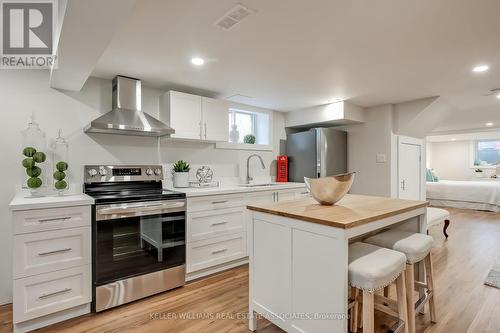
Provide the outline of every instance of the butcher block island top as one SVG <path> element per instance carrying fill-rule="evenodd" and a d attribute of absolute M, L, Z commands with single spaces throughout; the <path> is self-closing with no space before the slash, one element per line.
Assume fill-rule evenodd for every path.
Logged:
<path fill-rule="evenodd" d="M 250 205 L 246 207 L 250 210 L 257 211 L 301 220 L 333 227 L 345 229 L 351 228 L 420 208 L 428 206 L 429 202 L 360 195 L 348 194 L 333 206 L 324 206 L 319 204 L 312 198 L 308 198 L 280 203 L 260 205 Z"/>

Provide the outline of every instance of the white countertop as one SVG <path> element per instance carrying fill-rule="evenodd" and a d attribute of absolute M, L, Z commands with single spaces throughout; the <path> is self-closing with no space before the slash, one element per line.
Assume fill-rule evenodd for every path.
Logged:
<path fill-rule="evenodd" d="M 273 183 L 273 185 L 261 186 L 256 186 L 250 187 L 240 186 L 236 184 L 232 185 L 223 185 L 219 187 L 194 188 L 175 188 L 171 186 L 167 186 L 166 189 L 184 193 L 186 194 L 186 197 L 194 197 L 210 195 L 228 194 L 237 193 L 244 193 L 264 191 L 270 191 L 290 189 L 305 188 L 305 183 L 287 182 L 289 183 Z"/>
<path fill-rule="evenodd" d="M 56 195 L 39 196 L 31 197 L 28 191 L 19 191 L 9 204 L 10 209 L 13 211 L 36 209 L 53 208 L 71 206 L 91 205 L 95 202 L 93 198 L 85 194 L 69 194 L 60 196 Z"/>

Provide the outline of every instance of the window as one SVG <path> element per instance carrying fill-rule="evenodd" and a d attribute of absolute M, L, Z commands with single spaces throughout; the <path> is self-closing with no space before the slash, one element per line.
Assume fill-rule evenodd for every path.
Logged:
<path fill-rule="evenodd" d="M 233 125 L 236 125 L 236 129 L 239 134 L 238 143 L 243 143 L 244 137 L 249 134 L 251 134 L 257 137 L 256 128 L 256 117 L 255 113 L 239 110 L 233 109 L 229 109 L 229 126 L 230 140 L 233 127 Z"/>
<path fill-rule="evenodd" d="M 500 164 L 500 140 L 480 140 L 475 142 L 475 156 L 474 165 L 495 165 Z"/>
<path fill-rule="evenodd" d="M 252 106 L 235 103 L 229 107 L 228 117 L 229 123 L 228 131 L 229 137 L 229 142 L 216 142 L 215 148 L 223 149 L 252 150 L 265 151 L 272 151 L 273 147 L 271 143 L 273 135 L 273 111 Z M 254 144 L 244 143 L 244 136 L 251 134 L 255 136 L 255 140 Z"/>

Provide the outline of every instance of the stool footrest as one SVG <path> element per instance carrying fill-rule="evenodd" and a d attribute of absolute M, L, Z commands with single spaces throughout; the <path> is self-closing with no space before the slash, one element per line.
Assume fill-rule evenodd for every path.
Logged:
<path fill-rule="evenodd" d="M 403 330 L 405 326 L 406 325 L 404 321 L 400 320 L 399 320 L 386 332 L 389 333 L 397 333 L 405 331 Z"/>
<path fill-rule="evenodd" d="M 419 312 L 425 305 L 430 298 L 432 297 L 433 293 L 433 291 L 426 290 L 423 297 L 420 298 L 415 304 L 415 312 Z"/>
<path fill-rule="evenodd" d="M 428 284 L 420 281 L 415 281 L 415 290 L 418 290 L 418 288 L 423 288 L 428 289 Z"/>

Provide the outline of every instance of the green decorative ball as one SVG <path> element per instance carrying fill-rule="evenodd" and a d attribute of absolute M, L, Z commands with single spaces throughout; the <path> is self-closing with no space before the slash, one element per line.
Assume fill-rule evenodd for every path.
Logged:
<path fill-rule="evenodd" d="M 23 155 L 27 157 L 31 157 L 36 153 L 36 149 L 32 147 L 27 147 L 23 149 Z"/>
<path fill-rule="evenodd" d="M 63 180 L 66 176 L 66 174 L 64 172 L 60 171 L 55 171 L 53 174 L 53 178 L 59 181 Z"/>
<path fill-rule="evenodd" d="M 66 188 L 67 186 L 67 182 L 63 180 L 60 180 L 55 183 L 55 188 L 59 190 L 62 190 Z"/>
<path fill-rule="evenodd" d="M 33 156 L 33 160 L 38 163 L 41 163 L 45 161 L 46 159 L 46 155 L 42 152 L 36 152 Z"/>
<path fill-rule="evenodd" d="M 27 168 L 26 171 L 27 175 L 31 177 L 36 177 L 40 176 L 41 172 L 42 172 L 41 168 L 35 166 L 31 168 Z"/>
<path fill-rule="evenodd" d="M 65 161 L 61 161 L 56 164 L 56 168 L 57 170 L 62 172 L 67 170 L 68 168 L 68 163 L 64 162 Z"/>
<path fill-rule="evenodd" d="M 40 178 L 36 177 L 32 177 L 27 180 L 27 186 L 30 188 L 39 188 L 42 184 L 42 180 Z"/>
<path fill-rule="evenodd" d="M 35 161 L 31 158 L 25 158 L 22 162 L 23 167 L 24 167 L 28 169 L 33 168 L 35 165 Z"/>

